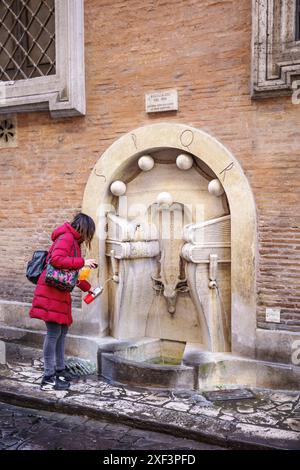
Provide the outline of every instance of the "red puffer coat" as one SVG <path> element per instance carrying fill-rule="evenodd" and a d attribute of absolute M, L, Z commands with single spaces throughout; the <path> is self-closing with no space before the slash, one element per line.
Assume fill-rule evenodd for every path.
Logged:
<path fill-rule="evenodd" d="M 46 268 L 40 276 L 34 293 L 34 297 L 32 303 L 32 307 L 29 313 L 30 317 L 60 324 L 72 325 L 71 302 L 71 293 L 66 291 L 61 291 L 54 287 L 47 285 L 45 282 Z M 54 242 L 49 251 L 51 255 L 51 263 L 54 267 L 64 269 L 81 269 L 84 265 L 84 260 L 81 256 L 80 245 L 78 241 L 81 235 L 67 222 L 61 226 L 54 230 L 51 237 Z M 86 281 L 78 281 L 77 286 L 85 292 L 89 290 L 92 286 Z"/>

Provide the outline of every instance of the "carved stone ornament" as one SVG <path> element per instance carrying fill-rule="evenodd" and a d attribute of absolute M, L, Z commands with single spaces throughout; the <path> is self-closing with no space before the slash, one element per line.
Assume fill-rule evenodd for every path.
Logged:
<path fill-rule="evenodd" d="M 114 250 L 114 255 L 116 259 L 125 259 L 148 258 L 158 256 L 160 252 L 159 245 L 159 241 L 146 241 L 126 242 L 122 242 L 111 240 L 106 240 L 106 255 L 111 257 L 111 250 Z"/>

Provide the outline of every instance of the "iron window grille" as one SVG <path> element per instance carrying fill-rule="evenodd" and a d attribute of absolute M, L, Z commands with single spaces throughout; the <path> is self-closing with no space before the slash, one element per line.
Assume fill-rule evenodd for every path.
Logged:
<path fill-rule="evenodd" d="M 13 81 L 23 79 L 27 79 L 55 74 L 55 4 L 54 0 L 0 0 L 0 81 Z"/>

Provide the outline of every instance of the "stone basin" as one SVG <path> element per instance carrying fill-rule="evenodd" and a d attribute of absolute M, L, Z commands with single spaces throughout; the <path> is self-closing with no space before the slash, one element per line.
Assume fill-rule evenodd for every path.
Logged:
<path fill-rule="evenodd" d="M 203 390 L 210 390 L 230 387 L 235 386 L 246 386 L 259 388 L 299 390 L 300 386 L 300 367 L 289 364 L 280 364 L 267 361 L 262 361 L 235 355 L 231 353 L 214 353 L 205 351 L 201 351 L 191 348 L 188 352 L 186 349 L 183 359 L 184 364 L 194 367 L 196 370 L 198 389 Z"/>
<path fill-rule="evenodd" d="M 196 389 L 197 385 L 195 382 L 195 367 L 182 364 L 183 354 L 186 346 L 185 342 L 167 340 L 151 339 L 147 338 L 142 340 L 127 342 L 119 341 L 110 345 L 106 345 L 98 350 L 98 370 L 104 378 L 117 383 L 146 387 L 180 389 Z"/>
<path fill-rule="evenodd" d="M 274 389 L 299 389 L 300 383 L 300 368 L 295 366 L 255 360 L 227 353 L 215 353 L 204 351 L 201 346 L 197 344 L 153 338 L 144 338 L 135 340 L 117 341 L 101 346 L 98 351 L 98 369 L 100 375 L 112 382 L 142 387 L 194 390 L 211 390 L 239 386 L 259 387 Z"/>

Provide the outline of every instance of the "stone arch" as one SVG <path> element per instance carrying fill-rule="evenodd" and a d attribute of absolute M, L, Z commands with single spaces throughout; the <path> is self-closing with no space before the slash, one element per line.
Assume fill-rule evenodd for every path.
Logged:
<path fill-rule="evenodd" d="M 139 154 L 146 154 L 161 148 L 174 148 L 189 152 L 208 166 L 218 177 L 222 183 L 228 200 L 231 216 L 231 302 L 232 352 L 255 357 L 256 307 L 256 248 L 257 244 L 256 211 L 254 198 L 248 181 L 238 161 L 229 150 L 213 137 L 198 129 L 183 124 L 163 122 L 144 126 L 131 131 L 118 139 L 101 156 L 90 174 L 84 193 L 82 210 L 93 218 L 97 223 L 97 235 L 94 239 L 90 255 L 100 260 L 99 278 L 92 281 L 102 283 L 106 277 L 105 266 L 105 243 L 99 236 L 101 218 L 100 207 L 109 203 L 111 196 L 109 190 L 110 183 L 116 179 L 123 179 L 127 175 L 134 172 L 132 163 Z M 108 333 L 109 325 L 109 316 L 107 299 L 104 294 L 94 302 L 88 313 L 99 325 L 98 335 L 103 336 Z"/>

